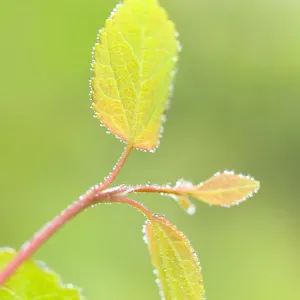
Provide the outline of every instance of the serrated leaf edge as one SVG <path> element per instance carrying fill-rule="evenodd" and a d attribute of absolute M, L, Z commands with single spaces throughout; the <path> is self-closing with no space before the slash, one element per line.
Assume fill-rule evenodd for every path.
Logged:
<path fill-rule="evenodd" d="M 202 273 L 200 261 L 196 253 L 187 237 L 183 234 L 183 232 L 178 229 L 176 225 L 172 224 L 165 216 L 157 214 L 155 214 L 154 216 L 153 214 L 153 219 L 163 219 L 163 222 L 165 222 L 165 226 L 167 226 L 171 227 L 171 229 L 176 231 L 182 238 L 185 242 L 192 254 L 195 261 L 195 264 L 199 267 L 199 271 L 202 278 Z M 177 251 L 172 242 L 163 229 L 161 229 L 162 232 L 164 236 L 167 240 L 171 246 L 178 261 L 180 262 L 180 256 Z M 157 278 L 156 282 L 158 286 L 160 293 L 161 296 L 163 300 L 165 299 L 164 292 L 160 282 L 158 271 L 156 269 L 152 272 L 155 274 Z M 154 223 L 150 221 L 152 220 L 147 220 L 144 225 L 143 228 L 144 240 L 147 245 L 149 250 L 149 244 L 148 242 L 146 228 L 149 223 Z M 184 272 L 184 277 L 186 282 L 187 282 L 189 287 L 190 287 L 193 292 L 193 290 L 185 273 Z M 169 282 L 169 278 L 170 277 L 166 276 L 167 280 L 167 283 L 171 291 L 171 294 L 173 294 L 172 289 Z M 203 288 L 203 295 L 202 293 L 203 300 L 206 300 L 206 297 L 204 287 Z M 181 263 L 180 264 L 183 270 L 185 270 L 185 269 Z M 203 278 L 201 281 L 202 287 L 203 285 Z M 165 268 L 162 268 L 163 272 L 165 272 Z"/>
<path fill-rule="evenodd" d="M 169 94 L 166 100 L 166 106 L 165 113 L 162 114 L 160 126 L 159 136 L 156 145 L 150 149 L 146 149 L 138 147 L 133 147 L 136 149 L 145 152 L 149 152 L 154 153 L 159 146 L 162 138 L 164 129 L 164 125 L 166 122 L 166 115 L 170 107 L 171 99 L 174 93 L 174 84 L 176 75 L 178 71 L 178 68 L 175 68 L 172 72 L 171 76 L 172 76 L 171 82 L 169 88 Z M 96 46 L 100 44 L 100 37 L 101 33 L 106 27 L 101 27 L 98 31 L 96 38 L 96 42 L 92 49 L 92 61 L 90 65 L 90 71 L 94 71 L 95 59 L 95 54 Z M 100 126 L 105 128 L 107 133 L 112 134 L 119 140 L 124 144 L 128 145 L 127 141 L 124 140 L 116 134 L 112 133 L 110 129 L 98 118 L 92 104 L 90 107 L 94 111 L 93 117 L 99 120 Z M 174 56 L 173 58 L 178 64 L 179 57 L 179 53 L 182 52 L 182 45 L 179 40 L 179 34 L 175 29 L 175 36 L 177 44 L 178 55 Z M 118 9 L 124 5 L 124 3 L 118 3 L 112 11 L 110 15 L 106 20 L 107 21 L 113 19 Z M 92 95 L 93 91 L 92 83 L 94 76 L 89 79 L 89 97 L 91 102 L 93 103 Z M 169 15 L 163 6 L 159 7 L 165 12 L 168 17 L 168 21 L 173 23 L 175 27 L 175 24 L 169 19 Z"/>

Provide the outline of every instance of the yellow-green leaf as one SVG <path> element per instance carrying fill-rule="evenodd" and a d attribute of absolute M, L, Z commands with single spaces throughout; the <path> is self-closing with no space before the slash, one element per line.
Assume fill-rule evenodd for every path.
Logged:
<path fill-rule="evenodd" d="M 153 264 L 155 268 L 155 272 L 158 278 L 157 281 L 160 291 L 162 299 L 171 300 L 178 299 L 201 300 L 205 300 L 204 289 L 202 279 L 201 268 L 197 257 L 189 241 L 182 232 L 178 231 L 176 227 L 169 222 L 164 216 L 154 216 L 153 219 L 147 221 L 144 228 L 145 238 L 148 244 L 149 249 Z"/>
<path fill-rule="evenodd" d="M 94 49 L 94 57 L 93 66 L 94 76 L 91 81 L 91 94 L 93 101 L 93 107 L 97 116 L 106 127 L 119 138 L 136 148 L 147 150 L 154 150 L 158 145 L 164 112 L 166 108 L 178 53 L 178 45 L 174 24 L 169 20 L 165 11 L 159 4 L 157 0 L 124 0 L 114 11 L 111 17 L 106 21 L 104 29 L 100 31 L 99 38 Z"/>
<path fill-rule="evenodd" d="M 84 299 L 81 295 L 79 289 L 69 284 L 64 286 L 60 281 L 59 276 L 48 270 L 45 266 L 40 263 L 39 265 L 32 260 L 28 260 L 22 265 L 20 267 L 14 275 L 2 286 L 0 286 L 0 299 L 3 300 L 77 300 Z M 17 254 L 13 249 L 0 249 L 0 272 L 6 264 Z"/>
<path fill-rule="evenodd" d="M 249 176 L 245 176 L 240 174 L 235 174 L 229 171 L 221 173 L 217 173 L 212 177 L 206 181 L 194 187 L 189 187 L 186 189 L 186 193 L 198 199 L 213 205 L 229 206 L 240 203 L 253 195 L 260 188 L 260 183 Z"/>
<path fill-rule="evenodd" d="M 190 215 L 192 215 L 196 212 L 196 208 L 195 206 L 189 199 L 186 195 L 181 195 L 173 197 L 178 203 L 180 207 Z"/>

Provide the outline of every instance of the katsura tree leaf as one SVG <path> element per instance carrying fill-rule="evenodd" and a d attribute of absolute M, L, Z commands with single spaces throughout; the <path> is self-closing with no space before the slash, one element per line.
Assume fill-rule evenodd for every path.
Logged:
<path fill-rule="evenodd" d="M 212 177 L 206 181 L 196 186 L 190 186 L 186 188 L 186 193 L 197 199 L 213 205 L 229 206 L 238 204 L 243 201 L 252 196 L 256 193 L 260 186 L 259 181 L 254 180 L 252 177 L 239 174 L 235 174 L 231 172 L 226 171 L 222 173 L 217 173 Z"/>
<path fill-rule="evenodd" d="M 20 267 L 14 275 L 2 286 L 0 286 L 0 299 L 3 300 L 75 300 L 84 299 L 81 295 L 79 289 L 70 284 L 64 285 L 60 282 L 60 278 L 54 273 L 50 271 L 42 264 L 38 264 L 32 260 L 28 260 L 22 265 Z M 0 270 L 17 254 L 14 250 L 5 248 L 5 249 L 0 250 Z"/>
<path fill-rule="evenodd" d="M 202 279 L 201 268 L 197 257 L 189 241 L 182 232 L 178 231 L 176 227 L 169 222 L 168 219 L 162 216 L 153 216 L 153 219 L 147 221 L 144 227 L 145 240 L 147 241 L 150 253 L 157 277 L 158 277 L 157 281 L 160 291 L 162 299 L 170 300 L 177 299 L 202 300 L 205 299 L 204 290 Z"/>
<path fill-rule="evenodd" d="M 158 0 L 124 0 L 113 12 L 110 18 L 106 21 L 104 29 L 100 31 L 98 42 L 94 49 L 94 60 L 92 65 L 94 76 L 91 81 L 91 96 L 93 100 L 93 107 L 97 116 L 106 127 L 119 138 L 135 148 L 147 150 L 153 150 L 158 146 L 163 117 L 167 104 L 179 48 L 174 25 L 169 19 L 164 9 L 159 6 Z"/>

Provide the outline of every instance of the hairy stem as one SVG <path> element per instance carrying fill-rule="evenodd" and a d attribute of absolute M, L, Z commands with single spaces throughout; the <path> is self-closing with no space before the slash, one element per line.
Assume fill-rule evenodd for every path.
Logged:
<path fill-rule="evenodd" d="M 179 195 L 183 195 L 187 193 L 184 189 L 176 187 L 165 186 L 153 185 L 149 185 L 141 186 L 143 185 L 139 185 L 137 186 L 119 186 L 112 189 L 111 191 L 114 191 L 114 194 L 123 194 L 123 195 L 135 193 L 153 193 L 166 194 Z"/>
<path fill-rule="evenodd" d="M 109 197 L 102 200 L 96 201 L 99 203 L 103 202 L 108 203 L 121 203 L 129 205 L 135 208 L 141 212 L 150 220 L 152 219 L 152 215 L 150 211 L 144 205 L 139 202 L 129 198 L 122 196 L 117 195 L 113 195 Z"/>
<path fill-rule="evenodd" d="M 105 180 L 96 187 L 96 194 L 97 192 L 99 193 L 108 187 L 115 179 L 121 170 L 131 152 L 133 148 L 132 146 L 128 145 L 125 149 L 117 163 L 111 172 L 105 179 Z"/>
<path fill-rule="evenodd" d="M 100 194 L 104 190 L 112 183 L 119 173 L 131 152 L 132 148 L 130 145 L 124 151 L 116 165 L 113 170 L 107 178 L 101 183 L 92 188 L 83 195 L 77 201 L 72 204 L 65 210 L 57 216 L 44 227 L 37 233 L 33 237 L 30 241 L 25 244 L 17 255 L 4 269 L 0 274 L 0 286 L 17 270 L 19 266 L 31 256 L 50 238 L 69 221 L 81 212 L 83 211 L 91 205 L 92 205 L 96 196 L 98 201 L 105 198 L 105 197 L 109 197 L 109 192 Z"/>
<path fill-rule="evenodd" d="M 135 186 L 131 187 L 132 194 L 133 193 L 157 193 L 168 194 L 179 195 L 183 194 L 183 191 L 181 189 L 174 187 L 165 186 L 151 185 L 147 186 L 147 185 L 145 186 Z"/>

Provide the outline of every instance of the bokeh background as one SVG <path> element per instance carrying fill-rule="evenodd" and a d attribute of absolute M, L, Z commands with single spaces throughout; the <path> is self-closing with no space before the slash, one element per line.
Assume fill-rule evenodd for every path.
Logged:
<path fill-rule="evenodd" d="M 300 299 L 299 281 L 300 277 L 300 203 L 299 199 L 300 131 L 300 2 L 296 0 L 213 0 L 160 0 L 177 25 L 183 49 L 181 55 L 174 96 L 160 147 L 154 154 L 135 151 L 116 183 L 173 183 L 181 176 L 196 183 L 207 178 L 217 171 L 227 169 L 252 175 L 261 181 L 262 187 L 258 195 L 239 206 L 229 209 L 212 207 L 197 202 L 197 214 L 192 217 L 185 214 L 172 199 L 147 194 L 135 198 L 144 202 L 152 211 L 165 214 L 189 237 L 201 260 L 208 300 Z M 100 181 L 110 170 L 125 146 L 100 127 L 90 108 L 89 87 L 91 52 L 98 31 L 116 4 L 116 0 L 86 0 L 20 1 L 1 1 L 0 18 L 0 187 L 0 245 L 18 248 L 39 228 L 74 200 L 90 186 Z M 158 293 L 147 249 L 142 239 L 143 216 L 131 208 L 121 205 L 103 205 L 83 213 L 48 242 L 34 257 L 44 261 L 61 275 L 64 282 L 71 282 L 83 288 L 87 299 L 146 299 L 159 299 Z"/>

